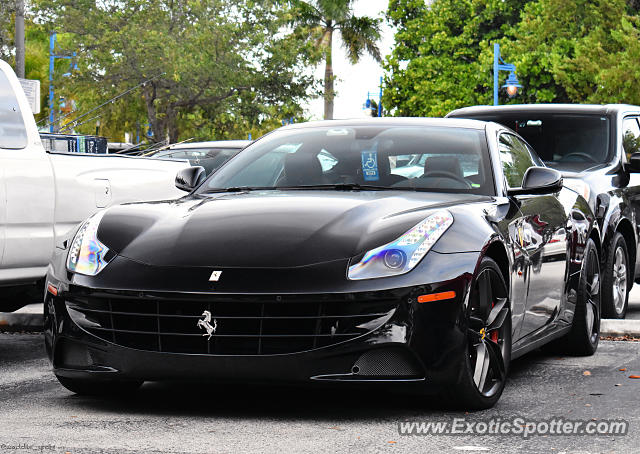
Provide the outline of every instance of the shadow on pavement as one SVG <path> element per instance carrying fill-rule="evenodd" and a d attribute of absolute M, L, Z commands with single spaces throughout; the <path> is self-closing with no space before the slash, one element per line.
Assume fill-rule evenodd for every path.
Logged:
<path fill-rule="evenodd" d="M 146 382 L 138 392 L 126 397 L 115 398 L 88 397 L 68 394 L 63 397 L 65 404 L 93 410 L 122 414 L 149 414 L 173 416 L 202 416 L 232 418 L 266 418 L 298 420 L 302 419 L 336 421 L 348 421 L 354 419 L 389 419 L 396 420 L 432 414 L 445 415 L 465 415 L 464 411 L 447 410 L 447 403 L 440 403 L 433 397 L 413 395 L 407 392 L 378 387 L 367 387 L 317 386 L 249 385 L 183 382 Z M 513 375 L 526 375 L 530 369 L 536 367 L 528 355 L 513 362 L 511 368 Z M 533 355 L 549 356 L 541 352 Z"/>

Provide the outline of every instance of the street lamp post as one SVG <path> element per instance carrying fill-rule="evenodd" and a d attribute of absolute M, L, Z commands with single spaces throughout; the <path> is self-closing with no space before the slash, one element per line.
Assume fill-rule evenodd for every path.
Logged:
<path fill-rule="evenodd" d="M 372 116 L 382 117 L 382 107 L 383 85 L 383 77 L 380 77 L 380 84 L 378 88 L 378 92 L 368 92 L 366 100 L 364 106 L 365 109 L 369 109 L 372 113 Z M 373 104 L 374 99 L 377 95 L 378 99 L 377 106 Z M 375 106 L 376 110 L 375 112 L 373 111 Z"/>
<path fill-rule="evenodd" d="M 383 77 L 380 77 L 379 95 L 378 112 L 378 117 L 382 117 L 382 106 L 383 86 Z"/>
<path fill-rule="evenodd" d="M 72 60 L 70 71 L 73 69 L 77 69 L 77 65 L 73 60 L 76 56 L 76 52 L 74 52 L 70 55 L 55 55 L 55 46 L 57 33 L 53 32 L 50 36 L 49 45 L 49 107 L 50 110 L 49 115 L 49 129 L 52 134 L 54 131 L 54 122 L 55 118 L 54 109 L 54 63 L 56 58 L 61 59 L 68 59 Z M 62 75 L 64 76 L 68 76 L 72 74 L 68 72 Z"/>
<path fill-rule="evenodd" d="M 501 57 L 500 52 L 500 47 L 498 43 L 494 43 L 493 87 L 494 105 L 499 105 L 499 99 L 498 95 L 499 91 L 499 71 L 509 71 L 510 73 L 504 86 L 502 87 L 507 89 L 507 93 L 510 98 L 515 96 L 519 88 L 523 88 L 516 76 L 516 66 L 505 62 Z"/>

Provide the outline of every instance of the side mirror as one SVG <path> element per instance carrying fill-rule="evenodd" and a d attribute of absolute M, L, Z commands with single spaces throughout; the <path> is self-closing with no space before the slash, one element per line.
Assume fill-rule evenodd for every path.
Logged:
<path fill-rule="evenodd" d="M 636 152 L 632 154 L 631 155 L 629 159 L 628 168 L 629 172 L 640 172 L 640 152 Z"/>
<path fill-rule="evenodd" d="M 543 167 L 530 167 L 526 172 L 524 176 L 521 188 L 508 189 L 508 195 L 512 196 L 519 195 L 548 194 L 559 191 L 563 186 L 562 174 L 554 169 Z"/>
<path fill-rule="evenodd" d="M 200 166 L 195 166 L 183 169 L 178 172 L 175 179 L 175 186 L 179 189 L 188 192 L 190 192 L 201 183 L 203 182 L 206 177 L 206 172 L 204 168 Z"/>

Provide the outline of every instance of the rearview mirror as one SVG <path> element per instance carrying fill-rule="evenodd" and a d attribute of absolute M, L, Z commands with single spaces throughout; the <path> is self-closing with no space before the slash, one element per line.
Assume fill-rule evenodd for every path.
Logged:
<path fill-rule="evenodd" d="M 632 154 L 631 155 L 629 159 L 628 168 L 629 172 L 640 172 L 640 152 L 636 152 Z"/>
<path fill-rule="evenodd" d="M 190 192 L 201 183 L 203 182 L 206 177 L 206 172 L 204 168 L 200 166 L 195 166 L 182 169 L 177 174 L 175 180 L 175 186 L 179 189 L 188 192 Z"/>
<path fill-rule="evenodd" d="M 508 195 L 513 196 L 518 195 L 549 194 L 559 191 L 563 186 L 562 174 L 556 170 L 544 167 L 530 167 L 525 173 L 521 188 L 508 189 Z"/>

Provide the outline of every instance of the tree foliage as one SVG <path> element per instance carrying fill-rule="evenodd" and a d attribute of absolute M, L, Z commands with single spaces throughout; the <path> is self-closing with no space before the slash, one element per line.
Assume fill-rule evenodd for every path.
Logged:
<path fill-rule="evenodd" d="M 596 103 L 627 102 L 640 103 L 640 97 L 633 87 L 640 82 L 640 72 L 634 69 L 640 50 L 640 44 L 638 32 L 638 17 L 633 14 L 633 3 L 628 11 L 625 0 L 576 0 L 561 2 L 550 0 L 540 0 L 526 6 L 521 22 L 513 29 L 510 37 L 504 41 L 504 47 L 509 49 L 510 58 L 518 67 L 518 72 L 526 88 L 519 102 L 592 102 Z"/>
<path fill-rule="evenodd" d="M 7 60 L 12 55 L 11 51 L 14 45 L 13 38 L 14 40 L 15 0 L 0 0 L 0 58 Z"/>
<path fill-rule="evenodd" d="M 156 140 L 177 140 L 192 137 L 204 139 L 244 136 L 248 131 L 262 132 L 278 125 L 281 118 L 302 117 L 301 102 L 309 96 L 313 81 L 303 75 L 304 56 L 291 36 L 281 33 L 285 18 L 281 3 L 275 0 L 123 0 L 116 1 L 71 0 L 42 0 L 39 4 L 40 16 L 50 27 L 65 31 L 65 47 L 78 53 L 78 69 L 71 78 L 62 78 L 57 82 L 67 97 L 75 99 L 80 113 L 140 83 L 148 81 L 143 87 L 101 111 L 105 134 L 121 138 L 121 130 L 136 130 L 136 124 L 148 122 Z"/>
<path fill-rule="evenodd" d="M 421 115 L 440 116 L 458 107 L 492 103 L 492 84 L 493 42 L 500 43 L 503 59 L 517 65 L 517 75 L 524 88 L 512 101 L 501 91 L 501 103 L 558 102 L 621 102 L 640 103 L 640 95 L 635 88 L 640 82 L 640 73 L 635 64 L 640 56 L 640 43 L 638 10 L 640 3 L 636 0 L 435 0 L 427 6 L 423 0 L 391 0 L 388 13 L 389 21 L 397 27 L 395 48 L 384 64 L 387 74 L 383 105 L 394 110 L 397 115 Z M 501 73 L 501 85 L 507 74 Z"/>
<path fill-rule="evenodd" d="M 25 78 L 39 80 L 41 88 L 41 113 L 35 116 L 38 121 L 46 117 L 48 113 L 47 98 L 49 61 L 48 56 L 48 34 L 43 26 L 33 22 L 32 17 L 28 16 L 25 19 Z M 15 45 L 14 41 L 15 25 L 15 0 L 0 0 L 0 36 L 0 58 L 14 65 L 15 61 Z"/>
<path fill-rule="evenodd" d="M 48 114 L 48 93 L 49 51 L 49 37 L 44 27 L 27 19 L 25 23 L 25 79 L 40 80 L 40 98 L 41 112 L 35 116 L 37 122 L 46 118 Z M 58 68 L 63 65 L 62 61 L 57 64 Z"/>
<path fill-rule="evenodd" d="M 423 0 L 391 0 L 388 13 L 391 23 L 397 28 L 394 50 L 384 63 L 387 73 L 383 103 L 386 110 L 395 109 L 396 115 L 413 116 L 417 115 L 440 116 L 455 108 L 476 103 L 480 100 L 488 100 L 491 95 L 491 74 L 486 68 L 491 66 L 483 52 L 493 41 L 503 38 L 518 20 L 520 11 L 527 0 L 434 0 L 428 7 Z"/>

